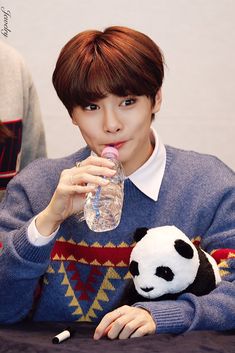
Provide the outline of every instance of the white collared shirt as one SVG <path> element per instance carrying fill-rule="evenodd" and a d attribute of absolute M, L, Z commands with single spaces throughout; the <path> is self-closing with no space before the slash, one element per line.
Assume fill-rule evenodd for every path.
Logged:
<path fill-rule="evenodd" d="M 138 169 L 128 177 L 136 187 L 146 195 L 155 201 L 157 201 L 165 169 L 166 161 L 166 150 L 164 145 L 161 141 L 155 129 L 153 127 L 151 130 L 151 138 L 152 142 L 155 146 L 153 152 L 148 160 Z"/>
<path fill-rule="evenodd" d="M 157 201 L 163 177 L 165 169 L 166 161 L 166 150 L 164 145 L 161 141 L 155 129 L 152 126 L 151 131 L 151 140 L 154 147 L 153 152 L 148 160 L 144 164 L 128 177 L 136 187 L 152 200 Z M 28 228 L 28 239 L 30 243 L 36 246 L 42 246 L 48 244 L 56 235 L 60 227 L 48 237 L 40 234 L 37 229 L 35 224 L 36 216 L 32 221 Z"/>

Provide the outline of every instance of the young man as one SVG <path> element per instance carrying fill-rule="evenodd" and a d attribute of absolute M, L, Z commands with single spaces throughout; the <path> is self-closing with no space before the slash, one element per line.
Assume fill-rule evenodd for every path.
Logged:
<path fill-rule="evenodd" d="M 0 321 L 7 323 L 18 321 L 31 314 L 32 320 L 81 321 L 99 322 L 93 338 L 98 339 L 105 335 L 112 339 L 117 338 L 123 339 L 155 333 L 179 333 L 189 330 L 224 330 L 234 328 L 235 302 L 235 256 L 235 212 L 234 207 L 235 185 L 234 173 L 215 157 L 179 150 L 162 144 L 157 134 L 151 127 L 154 114 L 159 111 L 161 104 L 161 89 L 164 73 L 163 55 L 157 45 L 144 34 L 124 27 L 111 27 L 103 31 L 85 31 L 72 38 L 61 51 L 53 76 L 53 82 L 58 95 L 66 107 L 74 124 L 79 128 L 88 146 L 63 159 L 37 161 L 32 164 L 11 182 L 0 212 L 1 255 L 0 260 L 0 286 L 1 304 Z M 118 308 L 129 273 L 128 268 L 129 255 L 134 244 L 132 234 L 137 227 L 154 227 L 164 225 L 175 225 L 187 234 L 190 238 L 199 240 L 203 249 L 210 253 L 215 251 L 219 262 L 220 254 L 224 261 L 220 264 L 223 276 L 223 282 L 210 294 L 202 297 L 186 294 L 180 296 L 178 300 L 169 301 L 137 303 L 131 307 L 126 305 Z M 107 178 L 114 173 L 111 162 L 99 156 L 105 146 L 111 144 L 118 148 L 126 177 L 124 189 L 125 195 L 121 221 L 118 227 L 110 232 L 98 233 L 91 232 L 85 222 L 80 222 L 77 214 L 82 211 L 86 193 L 94 190 L 94 186 L 108 183 Z M 40 282 L 40 296 L 36 302 L 34 294 Z"/>

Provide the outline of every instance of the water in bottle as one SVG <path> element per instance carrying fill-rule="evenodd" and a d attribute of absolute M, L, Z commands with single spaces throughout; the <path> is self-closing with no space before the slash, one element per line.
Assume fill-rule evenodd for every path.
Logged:
<path fill-rule="evenodd" d="M 122 211 L 124 191 L 124 172 L 121 164 L 118 159 L 119 155 L 118 150 L 113 147 L 109 146 L 105 147 L 102 153 L 102 157 L 112 160 L 115 165 L 116 173 L 113 177 L 109 178 L 110 181 L 108 185 L 102 186 L 98 186 L 94 192 L 88 193 L 85 204 L 84 209 L 84 216 L 88 226 L 93 231 L 98 232 L 102 232 L 111 230 L 116 228 L 120 221 Z"/>

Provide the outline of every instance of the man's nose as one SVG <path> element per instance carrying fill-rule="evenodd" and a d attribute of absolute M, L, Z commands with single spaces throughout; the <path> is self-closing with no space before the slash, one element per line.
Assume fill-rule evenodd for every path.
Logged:
<path fill-rule="evenodd" d="M 104 121 L 103 125 L 104 129 L 105 132 L 114 133 L 115 133 L 121 130 L 122 126 L 122 124 L 117 114 L 117 113 L 112 110 L 108 110 L 104 112 Z"/>

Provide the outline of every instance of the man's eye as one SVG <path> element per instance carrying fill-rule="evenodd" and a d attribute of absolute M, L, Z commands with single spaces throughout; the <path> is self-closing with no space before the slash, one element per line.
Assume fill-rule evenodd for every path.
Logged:
<path fill-rule="evenodd" d="M 86 110 L 90 110 L 91 111 L 99 109 L 98 108 L 98 106 L 97 105 L 92 103 L 93 104 L 90 104 L 83 108 Z"/>
<path fill-rule="evenodd" d="M 128 106 L 134 104 L 136 101 L 136 99 L 132 98 L 128 98 L 124 100 L 121 105 L 126 106 Z"/>

